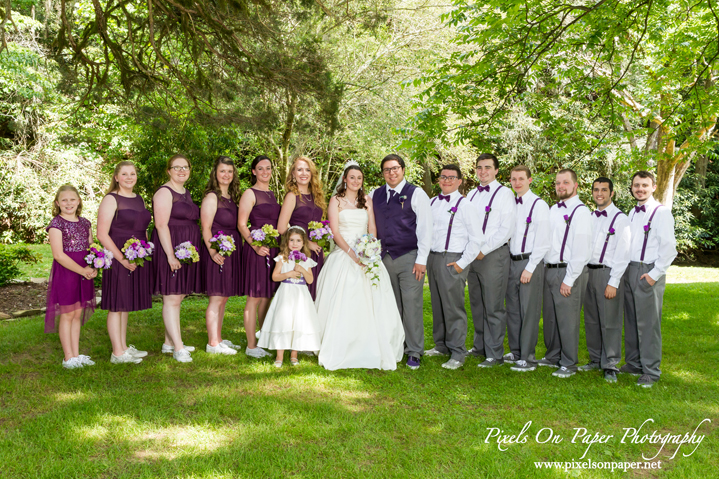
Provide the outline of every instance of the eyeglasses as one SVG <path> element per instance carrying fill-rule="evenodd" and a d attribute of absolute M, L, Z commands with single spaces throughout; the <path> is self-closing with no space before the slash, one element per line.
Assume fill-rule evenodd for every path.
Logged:
<path fill-rule="evenodd" d="M 402 168 L 399 166 L 394 166 L 396 167 L 391 167 L 385 168 L 382 170 L 384 174 L 393 173 L 397 172 Z"/>
<path fill-rule="evenodd" d="M 171 169 L 177 172 L 180 171 L 188 171 L 190 170 L 190 166 L 172 166 Z"/>
<path fill-rule="evenodd" d="M 438 179 L 442 180 L 446 180 L 453 181 L 459 178 L 456 176 L 448 176 L 442 175 L 438 177 L 440 178 Z"/>

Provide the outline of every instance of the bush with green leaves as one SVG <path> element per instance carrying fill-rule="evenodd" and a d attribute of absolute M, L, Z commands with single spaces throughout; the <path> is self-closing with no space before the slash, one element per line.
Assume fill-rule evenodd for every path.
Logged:
<path fill-rule="evenodd" d="M 17 278 L 21 275 L 21 271 L 19 267 L 19 262 L 32 263 L 36 263 L 41 260 L 41 255 L 37 253 L 33 253 L 29 248 L 23 245 L 6 245 L 0 244 L 0 287 L 6 285 L 12 280 Z"/>

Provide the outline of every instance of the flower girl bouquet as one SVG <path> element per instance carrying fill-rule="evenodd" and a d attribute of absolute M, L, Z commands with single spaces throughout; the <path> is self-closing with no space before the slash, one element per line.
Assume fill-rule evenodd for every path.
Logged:
<path fill-rule="evenodd" d="M 223 231 L 219 230 L 209 241 L 214 248 L 218 251 L 221 256 L 226 257 L 230 256 L 234 252 L 236 248 L 234 238 L 230 235 L 225 235 Z M 222 273 L 223 265 L 220 265 L 220 273 Z"/>
<path fill-rule="evenodd" d="M 361 264 L 365 266 L 365 274 L 368 275 L 373 286 L 377 286 L 379 281 L 379 264 L 381 260 L 381 253 L 382 249 L 380 240 L 376 238 L 371 234 L 365 234 L 358 238 L 355 243 L 354 250 Z"/>
<path fill-rule="evenodd" d="M 289 261 L 293 261 L 297 264 L 301 262 L 306 261 L 307 259 L 306 255 L 300 251 L 295 250 L 290 252 L 289 255 L 288 259 Z"/>
<path fill-rule="evenodd" d="M 309 239 L 316 243 L 326 251 L 328 251 L 333 238 L 332 232 L 329 226 L 329 221 L 325 221 L 317 222 L 313 221 L 308 223 L 309 235 Z"/>
<path fill-rule="evenodd" d="M 85 258 L 86 263 L 92 267 L 98 269 L 109 269 L 112 264 L 113 254 L 108 250 L 104 248 L 99 244 L 95 243 L 90 245 L 89 254 Z"/>
<path fill-rule="evenodd" d="M 252 230 L 250 233 L 254 244 L 256 244 L 270 248 L 274 248 L 278 247 L 279 231 L 269 224 L 265 224 L 259 229 Z M 270 266 L 269 257 L 266 257 L 267 265 L 268 269 Z"/>

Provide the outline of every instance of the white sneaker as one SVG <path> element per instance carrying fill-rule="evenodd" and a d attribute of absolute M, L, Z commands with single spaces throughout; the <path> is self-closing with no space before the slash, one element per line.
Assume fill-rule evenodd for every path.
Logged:
<path fill-rule="evenodd" d="M 91 366 L 95 365 L 95 362 L 91 360 L 90 356 L 84 355 L 80 355 L 77 357 L 83 366 Z"/>
<path fill-rule="evenodd" d="M 121 356 L 117 356 L 112 353 L 111 354 L 110 362 L 113 364 L 132 363 L 137 364 L 143 361 L 141 358 L 133 356 L 127 349 Z"/>
<path fill-rule="evenodd" d="M 435 348 L 431 348 L 433 349 L 427 350 L 424 353 L 425 356 L 445 356 L 449 355 L 440 351 Z"/>
<path fill-rule="evenodd" d="M 147 356 L 147 351 L 141 351 L 136 349 L 134 345 L 129 345 L 128 349 L 125 352 L 129 353 L 132 356 L 136 358 L 143 358 Z"/>
<path fill-rule="evenodd" d="M 224 340 L 220 343 L 227 347 L 231 348 L 235 350 L 240 350 L 243 348 L 239 345 L 234 344 L 230 341 L 228 340 Z"/>
<path fill-rule="evenodd" d="M 184 363 L 191 362 L 192 362 L 192 359 L 190 353 L 187 348 L 181 349 L 183 350 L 173 352 L 173 357 L 176 361 Z"/>
<path fill-rule="evenodd" d="M 449 360 L 441 365 L 443 368 L 448 369 L 455 370 L 461 367 L 464 364 L 454 359 L 449 359 Z"/>
<path fill-rule="evenodd" d="M 219 345 L 213 347 L 209 344 L 206 345 L 206 352 L 210 354 L 236 355 L 237 351 L 228 347 L 221 343 L 217 344 Z"/>
<path fill-rule="evenodd" d="M 174 346 L 165 344 L 163 343 L 161 352 L 166 354 L 173 353 L 174 351 Z M 195 347 L 186 345 L 184 345 L 184 349 L 186 349 L 190 353 L 195 351 Z"/>
<path fill-rule="evenodd" d="M 260 347 L 257 347 L 253 349 L 247 348 L 245 350 L 245 354 L 248 356 L 256 358 L 262 358 L 268 356 L 270 356 L 270 353 L 269 353 Z"/>
<path fill-rule="evenodd" d="M 510 364 L 514 364 L 519 358 L 516 356 L 511 352 L 507 353 L 503 357 L 504 362 Z"/>
<path fill-rule="evenodd" d="M 62 363 L 63 368 L 69 369 L 73 369 L 82 368 L 83 364 L 80 362 L 79 357 L 74 357 L 67 360 L 63 360 Z"/>

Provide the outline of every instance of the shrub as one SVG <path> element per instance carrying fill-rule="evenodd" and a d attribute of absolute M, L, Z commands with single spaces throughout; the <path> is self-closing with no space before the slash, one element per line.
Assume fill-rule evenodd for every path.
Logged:
<path fill-rule="evenodd" d="M 40 254 L 33 253 L 30 249 L 25 246 L 13 245 L 6 245 L 0 244 L 0 286 L 4 286 L 14 279 L 20 276 L 21 272 L 18 263 L 22 262 L 29 263 L 37 263 L 41 258 Z"/>

